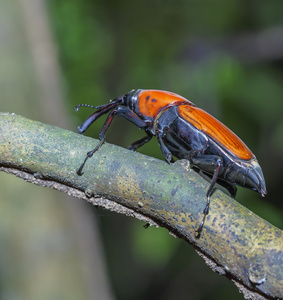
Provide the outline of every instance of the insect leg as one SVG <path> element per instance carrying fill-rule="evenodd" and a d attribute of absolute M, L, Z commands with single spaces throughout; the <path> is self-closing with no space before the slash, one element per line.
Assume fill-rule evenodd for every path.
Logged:
<path fill-rule="evenodd" d="M 147 134 L 148 135 L 144 137 L 131 144 L 128 148 L 129 150 L 136 151 L 137 149 L 145 144 L 150 141 L 153 135 L 152 134 L 152 133 L 146 131 Z"/>
<path fill-rule="evenodd" d="M 217 181 L 220 169 L 223 163 L 223 161 L 221 157 L 212 155 L 198 155 L 195 151 L 191 157 L 192 164 L 197 167 L 210 173 L 213 169 L 213 176 L 210 185 L 206 194 L 207 200 L 206 205 L 203 211 L 203 217 L 202 221 L 200 225 L 196 231 L 198 237 L 201 233 L 203 228 L 206 217 L 209 214 L 210 197 L 212 193 L 214 187 Z"/>
<path fill-rule="evenodd" d="M 111 112 L 108 116 L 99 135 L 99 139 L 100 141 L 96 147 L 92 150 L 87 153 L 86 157 L 81 165 L 77 171 L 77 173 L 80 177 L 83 173 L 82 170 L 88 158 L 92 157 L 94 153 L 98 151 L 105 141 L 105 137 L 106 138 L 105 134 L 111 123 L 115 115 L 116 116 L 122 116 L 124 117 L 133 123 L 140 128 L 144 128 L 148 127 L 148 124 L 138 117 L 133 111 L 126 107 L 122 106 L 119 106 Z"/>
<path fill-rule="evenodd" d="M 164 143 L 163 139 L 165 138 L 166 134 L 167 133 L 161 132 L 156 135 L 156 136 L 162 153 L 165 158 L 165 160 L 169 163 L 173 162 L 173 159 L 172 154 L 165 144 Z"/>

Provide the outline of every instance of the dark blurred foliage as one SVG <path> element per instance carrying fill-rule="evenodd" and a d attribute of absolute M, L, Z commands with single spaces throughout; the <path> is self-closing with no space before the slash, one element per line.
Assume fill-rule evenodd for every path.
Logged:
<path fill-rule="evenodd" d="M 178 1 L 155 1 L 49 0 L 49 11 L 64 77 L 64 85 L 69 99 L 68 108 L 73 118 L 74 130 L 92 111 L 83 107 L 78 114 L 74 112 L 74 105 L 81 103 L 100 105 L 134 88 L 169 90 L 182 95 L 218 118 L 239 135 L 257 156 L 265 175 L 268 193 L 265 199 L 253 192 L 239 188 L 238 197 L 244 205 L 279 228 L 283 228 L 282 215 L 283 208 L 281 190 L 283 167 L 283 18 L 283 1 L 242 1 L 231 0 L 195 1 L 182 0 Z M 193 248 L 184 242 L 173 238 L 163 229 L 143 229 L 142 223 L 99 210 L 100 224 L 104 239 L 104 248 L 107 256 L 108 270 L 117 299 L 228 299 L 242 299 L 236 288 L 226 279 L 212 273 L 194 252 Z M 107 141 L 125 147 L 144 134 L 126 121 L 118 118 L 107 134 Z M 140 149 L 142 153 L 163 159 L 155 140 Z M 101 118 L 87 131 L 88 135 L 97 137 L 105 118 Z"/>

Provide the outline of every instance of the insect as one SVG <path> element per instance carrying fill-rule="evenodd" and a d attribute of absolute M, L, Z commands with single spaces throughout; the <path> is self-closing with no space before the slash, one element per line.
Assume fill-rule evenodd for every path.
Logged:
<path fill-rule="evenodd" d="M 105 134 L 115 116 L 121 116 L 132 122 L 139 128 L 145 130 L 146 136 L 130 145 L 129 149 L 134 151 L 149 141 L 155 135 L 162 153 L 168 163 L 173 162 L 173 156 L 180 159 L 187 159 L 193 167 L 212 179 L 206 194 L 207 201 L 204 209 L 202 221 L 195 232 L 200 235 L 204 225 L 205 219 L 209 212 L 210 198 L 216 183 L 225 187 L 234 199 L 237 191 L 236 185 L 244 187 L 258 192 L 261 196 L 265 196 L 267 192 L 264 177 L 260 166 L 255 156 L 239 137 L 218 120 L 188 100 L 179 95 L 171 92 L 156 90 L 147 90 L 137 89 L 123 95 L 106 104 L 96 107 L 84 104 L 76 106 L 77 112 L 80 106 L 85 106 L 97 109 L 78 129 L 79 133 L 83 133 L 93 122 L 106 113 L 110 112 L 104 124 L 99 136 L 100 141 L 96 147 L 87 154 L 85 159 L 77 171 L 77 175 L 83 175 L 82 171 L 87 159 L 100 149 L 105 140 Z"/>

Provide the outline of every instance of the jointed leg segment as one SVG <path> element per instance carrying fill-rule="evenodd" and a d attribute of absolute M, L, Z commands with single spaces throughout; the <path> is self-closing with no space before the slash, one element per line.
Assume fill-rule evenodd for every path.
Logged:
<path fill-rule="evenodd" d="M 116 116 L 122 116 L 124 117 L 133 123 L 138 127 L 143 129 L 149 126 L 148 125 L 148 124 L 137 116 L 135 113 L 128 108 L 123 106 L 119 106 L 113 110 L 108 116 L 104 124 L 99 136 L 100 141 L 99 143 L 92 151 L 88 152 L 83 162 L 77 171 L 78 176 L 83 174 L 82 170 L 85 164 L 88 159 L 88 158 L 92 157 L 94 153 L 98 151 L 105 141 L 106 136 L 105 135 L 105 134 L 109 127 L 115 115 Z M 149 140 L 152 137 L 147 136 L 149 137 L 145 137 L 148 139 L 147 141 L 143 140 L 143 144 Z"/>
<path fill-rule="evenodd" d="M 206 205 L 203 211 L 203 218 L 201 223 L 197 229 L 196 231 L 197 235 L 197 237 L 199 237 L 202 231 L 206 217 L 209 214 L 210 197 L 212 193 L 214 187 L 217 181 L 220 169 L 222 165 L 223 161 L 221 157 L 212 155 L 199 155 L 196 152 L 192 155 L 191 159 L 193 164 L 197 167 L 201 165 L 202 165 L 202 169 L 214 170 L 213 176 L 210 185 L 206 194 L 207 200 Z M 203 168 L 204 165 L 206 165 L 206 168 Z"/>

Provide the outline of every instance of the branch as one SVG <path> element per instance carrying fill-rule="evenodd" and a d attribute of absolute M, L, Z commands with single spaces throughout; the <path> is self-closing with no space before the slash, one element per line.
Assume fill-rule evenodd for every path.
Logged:
<path fill-rule="evenodd" d="M 76 171 L 85 157 L 87 151 L 93 148 L 97 141 L 93 139 L 62 129 L 23 118 L 13 114 L 1 114 L 0 115 L 0 170 L 10 173 L 35 184 L 53 188 L 113 211 L 137 218 L 153 225 L 166 227 L 171 234 L 185 240 L 194 246 L 196 250 L 214 271 L 232 280 L 247 299 L 260 299 L 283 298 L 283 232 L 257 216 L 223 193 L 217 190 L 213 195 L 209 214 L 200 238 L 195 238 L 195 231 L 202 219 L 208 185 L 196 172 L 190 171 L 186 161 L 177 161 L 174 165 L 115 146 L 106 143 L 86 164 L 83 176 L 77 176 Z"/>

